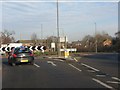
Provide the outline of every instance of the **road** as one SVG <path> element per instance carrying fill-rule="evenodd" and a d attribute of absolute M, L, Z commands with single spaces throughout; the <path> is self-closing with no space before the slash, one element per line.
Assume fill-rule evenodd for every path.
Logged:
<path fill-rule="evenodd" d="M 57 59 L 44 58 L 40 57 L 35 59 L 35 63 L 34 65 L 24 64 L 13 67 L 7 64 L 7 59 L 5 58 L 2 59 L 2 88 L 103 88 L 107 89 L 108 88 L 114 90 L 118 88 L 119 78 L 117 78 L 117 76 L 108 75 L 103 71 L 99 70 L 99 68 L 96 69 L 96 66 L 95 68 L 90 66 L 88 66 L 92 64 L 87 65 L 85 60 L 92 60 L 92 59 L 87 57 L 87 59 L 83 57 L 79 62 L 72 61 L 68 61 Z"/>
<path fill-rule="evenodd" d="M 104 72 L 113 76 L 118 77 L 118 71 L 120 70 L 118 70 L 120 67 L 120 54 L 115 53 L 117 54 L 111 53 L 109 54 L 95 54 L 83 56 L 83 58 L 79 61 L 82 63 L 84 63 L 96 68 L 102 71 L 103 72 Z"/>

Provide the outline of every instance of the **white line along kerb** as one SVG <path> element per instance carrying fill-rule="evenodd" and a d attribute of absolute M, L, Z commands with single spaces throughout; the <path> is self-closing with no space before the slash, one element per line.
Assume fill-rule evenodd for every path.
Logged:
<path fill-rule="evenodd" d="M 91 79 L 98 83 L 102 85 L 107 88 L 113 89 L 114 88 L 104 83 L 97 79 L 93 78 Z"/>
<path fill-rule="evenodd" d="M 56 64 L 55 64 L 51 61 L 47 61 L 47 63 L 49 63 L 53 65 L 54 66 L 56 66 Z"/>
<path fill-rule="evenodd" d="M 80 69 L 76 67 L 71 64 L 68 64 L 71 66 L 81 72 L 83 70 L 80 70 Z"/>
<path fill-rule="evenodd" d="M 83 63 L 80 64 L 84 66 L 85 66 L 96 71 L 101 71 L 90 66 Z"/>

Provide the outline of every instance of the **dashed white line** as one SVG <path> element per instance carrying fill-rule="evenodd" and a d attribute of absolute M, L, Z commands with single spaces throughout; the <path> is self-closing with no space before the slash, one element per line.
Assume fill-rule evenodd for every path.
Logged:
<path fill-rule="evenodd" d="M 106 77 L 106 75 L 95 75 L 98 77 Z"/>
<path fill-rule="evenodd" d="M 85 66 L 96 71 L 101 71 L 99 70 L 94 68 L 86 64 L 82 63 L 80 64 L 84 66 Z"/>
<path fill-rule="evenodd" d="M 34 63 L 34 66 L 39 67 L 40 67 L 40 66 Z"/>
<path fill-rule="evenodd" d="M 77 62 L 79 61 L 75 58 L 73 59 Z"/>
<path fill-rule="evenodd" d="M 86 70 L 89 72 L 96 72 L 93 70 Z"/>
<path fill-rule="evenodd" d="M 112 77 L 112 79 L 119 81 L 120 81 L 120 79 L 116 77 Z"/>
<path fill-rule="evenodd" d="M 81 72 L 83 70 L 80 70 L 80 69 L 76 67 L 71 64 L 68 64 L 71 66 Z"/>
<path fill-rule="evenodd" d="M 120 82 L 111 81 L 107 81 L 107 83 L 118 84 L 120 84 Z"/>
<path fill-rule="evenodd" d="M 112 89 L 114 88 L 104 83 L 97 79 L 93 78 L 92 79 L 92 80 L 98 83 L 107 88 Z"/>
<path fill-rule="evenodd" d="M 54 66 L 58 66 L 55 64 L 51 61 L 47 61 L 47 63 L 50 63 Z"/>

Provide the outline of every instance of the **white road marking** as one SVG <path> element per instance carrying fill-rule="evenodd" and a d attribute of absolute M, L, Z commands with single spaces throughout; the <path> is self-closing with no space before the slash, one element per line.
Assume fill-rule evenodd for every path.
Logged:
<path fill-rule="evenodd" d="M 118 84 L 120 84 L 120 82 L 111 81 L 107 81 L 107 83 Z"/>
<path fill-rule="evenodd" d="M 86 70 L 89 72 L 96 72 L 93 70 Z"/>
<path fill-rule="evenodd" d="M 97 75 L 95 76 L 102 77 L 106 77 L 106 75 Z"/>
<path fill-rule="evenodd" d="M 59 60 L 59 61 L 64 62 L 63 60 Z"/>
<path fill-rule="evenodd" d="M 52 59 L 54 60 L 64 62 L 63 60 L 56 59 Z"/>
<path fill-rule="evenodd" d="M 112 79 L 119 81 L 120 81 L 120 79 L 116 77 L 112 77 Z"/>
<path fill-rule="evenodd" d="M 82 63 L 80 64 L 84 66 L 85 66 L 96 71 L 101 71 L 99 70 L 94 68 L 86 64 Z"/>
<path fill-rule="evenodd" d="M 55 66 L 57 65 L 55 64 L 51 61 L 47 61 L 47 63 L 51 63 L 54 67 Z"/>
<path fill-rule="evenodd" d="M 75 58 L 73 59 L 77 62 L 79 61 Z"/>
<path fill-rule="evenodd" d="M 40 67 L 40 66 L 34 63 L 34 66 L 39 67 Z"/>
<path fill-rule="evenodd" d="M 83 70 L 80 70 L 80 69 L 76 67 L 71 64 L 68 64 L 71 66 L 81 72 Z"/>
<path fill-rule="evenodd" d="M 113 89 L 114 88 L 104 83 L 97 79 L 93 78 L 92 79 L 92 80 L 102 85 L 107 88 Z"/>

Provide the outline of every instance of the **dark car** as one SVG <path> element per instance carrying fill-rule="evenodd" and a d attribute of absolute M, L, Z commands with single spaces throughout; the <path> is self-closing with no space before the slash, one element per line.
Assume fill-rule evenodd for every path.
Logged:
<path fill-rule="evenodd" d="M 12 53 L 9 53 L 8 59 L 8 63 L 12 65 L 13 66 L 17 65 L 15 64 L 27 63 L 34 64 L 34 57 L 32 53 L 29 49 L 30 48 L 24 48 L 26 47 L 22 48 L 24 47 L 20 48 L 22 47 L 16 47 L 18 48 L 14 48 L 11 52 Z"/>

